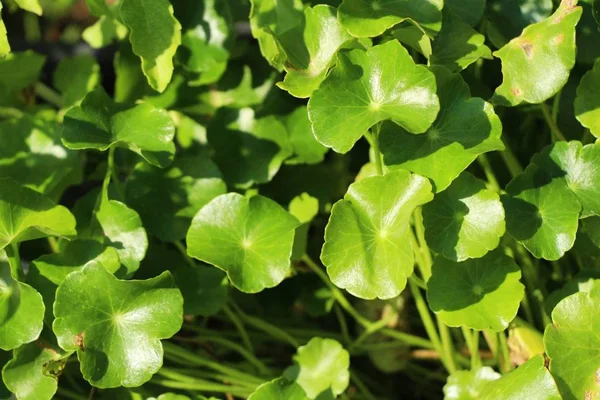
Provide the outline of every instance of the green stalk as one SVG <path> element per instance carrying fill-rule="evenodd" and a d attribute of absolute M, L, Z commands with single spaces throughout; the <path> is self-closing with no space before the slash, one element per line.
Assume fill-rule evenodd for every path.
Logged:
<path fill-rule="evenodd" d="M 263 320 L 259 318 L 245 314 L 233 301 L 229 301 L 234 308 L 242 321 L 258 330 L 262 331 L 268 334 L 272 337 L 280 339 L 283 341 L 288 343 L 295 348 L 300 346 L 299 342 L 293 337 L 282 329 Z"/>
<path fill-rule="evenodd" d="M 503 373 L 508 373 L 513 369 L 511 364 L 509 351 L 506 338 L 504 332 L 499 332 L 498 335 L 501 354 L 502 358 L 501 367 Z"/>
<path fill-rule="evenodd" d="M 480 154 L 477 159 L 478 163 L 482 168 L 488 182 L 492 189 L 496 192 L 500 192 L 501 188 L 496 178 L 488 158 L 485 154 Z"/>
<path fill-rule="evenodd" d="M 16 108 L 10 107 L 0 107 L 0 118 L 5 119 L 17 118 L 21 118 L 24 114 L 22 111 Z"/>
<path fill-rule="evenodd" d="M 444 351 L 444 356 L 448 365 L 450 369 L 449 372 L 452 373 L 456 372 L 457 369 L 455 361 L 455 353 L 453 343 L 450 337 L 449 328 L 442 322 L 436 317 L 437 322 L 442 344 L 442 347 Z"/>
<path fill-rule="evenodd" d="M 61 388 L 63 387 L 58 387 L 57 392 L 57 394 L 64 398 L 74 400 L 88 400 L 88 398 L 89 397 L 78 394 L 67 389 Z"/>
<path fill-rule="evenodd" d="M 373 136 L 372 144 L 374 155 L 376 168 L 378 175 L 384 175 L 382 156 L 380 151 L 379 144 L 379 135 L 381 127 L 381 122 L 376 124 L 372 132 L 372 138 Z"/>
<path fill-rule="evenodd" d="M 418 207 L 414 213 L 415 228 L 420 251 L 423 256 L 423 261 L 424 265 L 421 266 L 423 275 L 423 279 L 426 283 L 431 276 L 432 260 L 431 254 L 427 245 L 425 237 L 425 232 L 422 214 L 422 208 Z"/>
<path fill-rule="evenodd" d="M 475 369 L 481 367 L 482 363 L 481 356 L 479 350 L 479 339 L 480 335 L 479 331 L 475 330 L 473 332 L 471 344 L 470 348 L 471 358 L 471 369 Z"/>
<path fill-rule="evenodd" d="M 564 135 L 561 131 L 556 122 L 553 118 L 550 110 L 547 104 L 541 103 L 539 106 L 542 113 L 546 122 L 550 128 L 552 133 L 553 133 L 553 137 L 554 141 L 567 141 Z"/>
<path fill-rule="evenodd" d="M 50 104 L 51 104 L 60 109 L 63 107 L 63 100 L 61 96 L 53 89 L 40 82 L 37 82 L 34 87 L 36 95 L 38 96 Z"/>
<path fill-rule="evenodd" d="M 356 371 L 351 371 L 350 376 L 351 381 L 356 387 L 364 399 L 369 400 L 377 400 L 377 399 L 370 391 L 366 385 L 358 376 L 355 372 Z"/>
<path fill-rule="evenodd" d="M 345 317 L 339 305 L 335 303 L 333 309 L 339 324 L 343 339 L 344 338 L 345 345 L 350 345 L 352 341 L 352 340 L 350 336 Z"/>
<path fill-rule="evenodd" d="M 13 277 L 20 280 L 24 277 L 19 251 L 19 242 L 12 242 L 9 246 L 5 247 L 5 251 L 7 256 Z"/>
<path fill-rule="evenodd" d="M 194 261 L 187 253 L 186 247 L 183 244 L 180 240 L 178 240 L 173 242 L 173 244 L 183 257 L 188 265 L 195 268 L 196 266 L 195 262 Z"/>
<path fill-rule="evenodd" d="M 512 178 L 513 178 L 520 174 L 525 170 L 514 153 L 505 140 L 504 143 L 505 150 L 499 153 L 500 154 Z"/>
<path fill-rule="evenodd" d="M 237 387 L 202 381 L 189 382 L 174 381 L 170 380 L 155 379 L 151 382 L 161 386 L 173 389 L 190 390 L 204 392 L 214 392 L 234 395 L 243 398 L 247 398 L 254 390 L 243 387 Z"/>
<path fill-rule="evenodd" d="M 215 383 L 213 382 L 207 381 L 197 376 L 194 376 L 195 371 L 191 370 L 188 371 L 184 370 L 181 372 L 173 369 L 162 367 L 157 373 L 157 374 L 174 381 L 185 382 L 196 382 Z M 256 388 L 256 383 L 249 382 L 223 375 L 217 374 L 205 374 L 210 378 L 217 380 L 221 383 L 229 385 L 233 385 L 248 388 L 252 390 Z"/>
<path fill-rule="evenodd" d="M 250 352 L 254 353 L 254 348 L 251 341 L 249 336 L 244 326 L 244 325 L 240 319 L 236 314 L 229 306 L 225 305 L 223 308 L 224 313 L 226 314 L 229 319 L 235 326 L 239 333 L 244 345 Z"/>

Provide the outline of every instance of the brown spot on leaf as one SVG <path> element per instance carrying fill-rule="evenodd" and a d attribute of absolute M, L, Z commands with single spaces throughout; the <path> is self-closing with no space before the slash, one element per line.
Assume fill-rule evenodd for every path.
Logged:
<path fill-rule="evenodd" d="M 85 350 L 84 339 L 85 333 L 83 332 L 80 333 L 74 336 L 74 342 L 81 350 L 83 353 Z"/>
<path fill-rule="evenodd" d="M 564 34 L 560 34 L 556 36 L 552 39 L 552 43 L 555 45 L 558 45 L 563 42 L 564 38 Z"/>
<path fill-rule="evenodd" d="M 527 41 L 520 44 L 520 46 L 523 50 L 524 51 L 527 58 L 530 59 L 532 58 L 532 54 L 533 46 L 530 42 Z"/>
<path fill-rule="evenodd" d="M 600 369 L 599 367 L 596 371 L 595 375 L 596 383 L 599 387 L 600 385 Z"/>
<path fill-rule="evenodd" d="M 546 353 L 543 354 L 544 360 L 544 368 L 548 369 L 550 364 L 550 360 Z"/>
<path fill-rule="evenodd" d="M 593 395 L 591 391 L 585 391 L 584 394 L 584 400 L 594 400 L 593 397 Z"/>
<path fill-rule="evenodd" d="M 513 87 L 513 88 L 510 89 L 511 93 L 515 96 L 520 96 L 522 93 L 521 89 Z"/>

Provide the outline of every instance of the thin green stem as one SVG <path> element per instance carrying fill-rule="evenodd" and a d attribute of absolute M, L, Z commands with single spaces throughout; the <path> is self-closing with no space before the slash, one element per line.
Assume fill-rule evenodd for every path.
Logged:
<path fill-rule="evenodd" d="M 187 253 L 186 246 L 185 248 L 184 244 L 179 240 L 173 242 L 173 244 L 183 257 L 185 259 L 186 263 L 192 267 L 196 267 L 196 263 L 194 261 Z"/>
<path fill-rule="evenodd" d="M 293 337 L 288 333 L 282 329 L 259 318 L 245 314 L 240 307 L 235 304 L 231 299 L 230 303 L 233 307 L 243 322 L 253 327 L 258 330 L 262 331 L 266 333 L 272 337 L 280 339 L 296 348 L 300 346 L 300 343 Z"/>
<path fill-rule="evenodd" d="M 381 122 L 376 124 L 373 130 L 372 135 L 373 140 L 372 141 L 372 145 L 374 154 L 376 169 L 379 176 L 384 174 L 382 157 L 379 146 L 379 135 L 381 127 Z"/>
<path fill-rule="evenodd" d="M 254 353 L 254 348 L 247 332 L 242 321 L 231 308 L 227 304 L 223 308 L 224 312 L 229 319 L 234 325 L 238 331 L 244 345 L 250 352 Z"/>
<path fill-rule="evenodd" d="M 125 192 L 121 183 L 118 173 L 117 168 L 115 168 L 114 161 L 114 156 L 113 159 L 113 164 L 111 168 L 112 181 L 116 190 L 120 200 L 124 201 L 125 199 Z"/>
<path fill-rule="evenodd" d="M 19 242 L 12 242 L 9 246 L 5 247 L 5 251 L 8 259 L 12 274 L 15 279 L 20 279 L 24 276 L 22 268 L 20 256 L 19 251 Z"/>
<path fill-rule="evenodd" d="M 562 91 L 559 91 L 554 97 L 553 101 L 552 112 L 551 116 L 554 121 L 558 121 L 558 116 L 560 109 L 560 104 L 562 93 Z"/>
<path fill-rule="evenodd" d="M 41 98 L 47 102 L 55 106 L 59 109 L 63 107 L 63 100 L 61 96 L 53 89 L 38 81 L 35 85 L 35 93 Z"/>
<path fill-rule="evenodd" d="M 470 348 L 471 358 L 471 369 L 475 369 L 480 368 L 482 364 L 481 355 L 479 351 L 479 339 L 480 335 L 479 331 L 474 330 L 473 332 L 471 344 Z"/>
<path fill-rule="evenodd" d="M 185 382 L 159 379 L 155 379 L 151 382 L 158 385 L 172 389 L 189 390 L 204 392 L 226 393 L 245 398 L 246 398 L 255 390 L 243 387 L 237 387 L 200 381 L 190 382 Z"/>
<path fill-rule="evenodd" d="M 356 387 L 358 389 L 359 393 L 361 393 L 363 398 L 367 400 L 377 400 L 377 399 L 371 392 L 368 388 L 366 384 L 361 380 L 355 372 L 356 371 L 351 371 L 350 378 L 352 382 Z"/>
<path fill-rule="evenodd" d="M 553 134 L 553 138 L 557 141 L 567 141 L 564 135 L 561 131 L 556 122 L 553 118 L 550 110 L 547 104 L 541 103 L 539 106 L 542 113 L 546 122 L 550 128 Z"/>
<path fill-rule="evenodd" d="M 423 275 L 423 279 L 426 283 L 431 276 L 432 260 L 431 254 L 425 238 L 425 230 L 423 220 L 422 212 L 422 208 L 418 207 L 414 213 L 415 229 L 420 251 L 423 256 L 423 265 L 421 266 Z"/>
<path fill-rule="evenodd" d="M 504 145 L 505 149 L 500 154 L 510 174 L 513 178 L 520 174 L 524 171 L 523 167 L 509 145 L 504 140 Z"/>
<path fill-rule="evenodd" d="M 490 330 L 486 330 L 482 332 L 482 333 L 487 344 L 489 348 L 493 355 L 493 361 L 495 365 L 499 365 L 499 348 L 498 337 L 496 333 Z"/>
<path fill-rule="evenodd" d="M 437 350 L 435 346 L 432 342 L 418 336 L 413 335 L 400 331 L 389 328 L 383 328 L 380 332 L 388 337 L 393 338 L 407 345 L 427 349 Z"/>
<path fill-rule="evenodd" d="M 411 292 L 417 308 L 417 310 L 423 323 L 425 329 L 430 340 L 440 355 L 443 364 L 447 371 L 451 373 L 452 368 L 447 359 L 441 341 L 430 314 L 428 308 L 417 284 L 413 280 L 409 278 L 408 283 Z"/>
<path fill-rule="evenodd" d="M 457 369 L 455 359 L 455 353 L 453 343 L 451 339 L 448 327 L 436 317 L 437 322 L 441 340 L 442 346 L 444 353 L 444 357 L 450 369 L 449 372 L 454 373 Z"/>
<path fill-rule="evenodd" d="M 58 253 L 60 250 L 58 244 L 58 242 L 55 237 L 50 236 L 46 238 L 51 251 L 54 253 Z"/>
<path fill-rule="evenodd" d="M 333 309 L 339 324 L 343 339 L 344 338 L 345 345 L 350 345 L 352 341 L 351 337 L 350 336 L 345 317 L 339 305 L 340 304 L 334 304 L 334 305 Z"/>
<path fill-rule="evenodd" d="M 492 189 L 496 192 L 500 192 L 501 188 L 496 178 L 488 158 L 485 154 L 480 154 L 477 159 L 479 164 L 483 170 L 487 180 Z"/>
<path fill-rule="evenodd" d="M 16 108 L 10 107 L 0 107 L 0 118 L 2 119 L 21 118 L 24 114 L 22 111 Z"/>
<path fill-rule="evenodd" d="M 360 345 L 373 334 L 381 330 L 389 324 L 391 318 L 393 318 L 393 314 L 391 314 L 386 318 L 382 319 L 371 324 L 349 347 L 349 351 L 350 351 Z"/>
<path fill-rule="evenodd" d="M 508 346 L 506 337 L 504 332 L 500 332 L 498 333 L 500 352 L 501 352 L 502 360 L 501 364 L 502 372 L 504 373 L 511 372 L 512 368 Z"/>
<path fill-rule="evenodd" d="M 62 397 L 67 399 L 78 400 L 88 400 L 88 397 L 86 396 L 81 395 L 67 389 L 65 389 L 61 387 L 60 386 L 57 390 L 57 394 Z"/>
<path fill-rule="evenodd" d="M 213 383 L 215 382 L 206 381 L 194 370 L 177 370 L 163 367 L 156 373 L 159 375 L 172 380 L 182 382 L 199 382 L 203 381 L 206 383 Z M 234 378 L 230 376 L 208 373 L 210 374 L 202 374 L 206 378 L 212 379 L 224 384 L 233 385 L 249 388 L 251 390 L 256 387 L 256 383 Z"/>

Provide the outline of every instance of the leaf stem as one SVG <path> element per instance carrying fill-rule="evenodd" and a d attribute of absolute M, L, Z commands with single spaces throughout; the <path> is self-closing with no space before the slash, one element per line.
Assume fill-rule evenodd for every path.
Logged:
<path fill-rule="evenodd" d="M 5 247 L 5 251 L 8 259 L 11 270 L 11 275 L 12 273 L 13 278 L 20 280 L 24 277 L 23 273 L 21 261 L 19 251 L 19 242 L 12 242 L 9 246 Z"/>
<path fill-rule="evenodd" d="M 235 326 L 239 333 L 243 343 L 246 348 L 252 353 L 254 353 L 254 348 L 251 341 L 249 336 L 245 328 L 243 323 L 233 310 L 226 304 L 223 308 L 224 313 L 226 314 L 229 319 Z"/>
<path fill-rule="evenodd" d="M 4 119 L 17 118 L 21 118 L 24 114 L 22 111 L 16 108 L 10 107 L 0 107 L 0 118 Z"/>
<path fill-rule="evenodd" d="M 547 104 L 543 103 L 540 103 L 539 106 L 545 119 L 553 134 L 553 138 L 557 141 L 566 141 L 565 137 L 559 128 L 556 122 L 553 118 L 550 110 Z"/>
<path fill-rule="evenodd" d="M 487 180 L 492 189 L 496 192 L 500 192 L 501 188 L 496 178 L 488 158 L 485 154 L 480 154 L 477 159 L 479 164 L 483 170 Z"/>
<path fill-rule="evenodd" d="M 504 331 L 498 333 L 500 351 L 501 351 L 502 362 L 501 363 L 502 372 L 507 373 L 511 371 L 512 367 L 510 359 L 510 355 L 505 334 Z"/>
<path fill-rule="evenodd" d="M 436 318 L 440 335 L 442 346 L 444 352 L 444 356 L 448 365 L 450 373 L 454 373 L 457 369 L 455 359 L 455 353 L 453 343 L 451 339 L 448 326 L 443 323 L 439 318 Z"/>
<path fill-rule="evenodd" d="M 161 386 L 173 389 L 188 390 L 207 392 L 229 393 L 242 398 L 247 398 L 254 390 L 247 388 L 237 387 L 213 383 L 204 381 L 186 382 L 158 379 L 154 379 L 152 382 Z"/>
<path fill-rule="evenodd" d="M 356 387 L 361 394 L 362 394 L 362 398 L 366 399 L 367 400 L 377 400 L 377 399 L 370 391 L 367 386 L 358 376 L 355 371 L 351 371 L 350 378 L 352 382 Z"/>
<path fill-rule="evenodd" d="M 471 357 L 471 369 L 476 369 L 482 366 L 482 362 L 481 357 L 479 349 L 479 342 L 480 334 L 478 330 L 473 330 L 471 337 L 472 338 L 471 343 L 470 349 Z"/>
<path fill-rule="evenodd" d="M 179 240 L 172 242 L 173 244 L 183 257 L 188 265 L 195 268 L 196 264 L 192 258 L 187 254 L 187 252 L 186 248 L 180 240 Z"/>
<path fill-rule="evenodd" d="M 419 250 L 423 256 L 424 265 L 420 266 L 422 267 L 423 280 L 426 282 L 428 281 L 431 275 L 432 263 L 432 259 L 431 254 L 427 245 L 425 237 L 425 232 L 422 214 L 422 207 L 419 207 L 415 210 L 414 215 L 415 229 L 419 247 Z"/>
<path fill-rule="evenodd" d="M 504 147 L 505 147 L 504 151 L 501 151 L 500 154 L 512 178 L 513 178 L 520 174 L 524 171 L 523 167 L 509 145 L 504 140 Z"/>
<path fill-rule="evenodd" d="M 51 104 L 60 109 L 63 107 L 63 100 L 61 96 L 53 89 L 49 87 L 41 82 L 36 82 L 34 89 L 37 96 L 38 96 L 50 104 Z"/>
<path fill-rule="evenodd" d="M 344 315 L 339 304 L 334 304 L 334 305 L 333 309 L 339 324 L 340 325 L 340 329 L 346 345 L 350 345 L 352 342 L 347 325 L 345 316 Z"/>
<path fill-rule="evenodd" d="M 249 382 L 242 379 L 237 379 L 230 376 L 215 374 L 199 374 L 194 370 L 177 370 L 163 367 L 156 373 L 159 375 L 175 381 L 184 382 L 202 382 L 211 384 L 215 383 L 202 379 L 202 375 L 206 378 L 217 380 L 221 383 L 229 385 L 229 384 L 242 387 L 248 388 L 252 390 L 257 387 L 255 382 Z"/>
<path fill-rule="evenodd" d="M 381 127 L 382 122 L 378 122 L 375 126 L 372 132 L 372 136 L 373 138 L 372 142 L 372 146 L 374 154 L 376 168 L 378 175 L 384 175 L 382 156 L 380 151 L 379 144 L 379 135 Z"/>

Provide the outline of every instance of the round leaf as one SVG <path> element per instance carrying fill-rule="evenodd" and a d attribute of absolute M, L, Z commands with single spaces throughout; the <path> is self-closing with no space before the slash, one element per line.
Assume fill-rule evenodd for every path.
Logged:
<path fill-rule="evenodd" d="M 290 260 L 294 238 L 294 230 L 299 224 L 298 220 L 283 209 L 280 205 L 265 197 L 258 195 L 247 198 L 234 192 L 217 197 L 201 209 L 194 218 L 187 235 L 188 254 L 202 261 L 209 263 L 226 272 L 233 285 L 243 292 L 254 293 L 276 286 L 286 277 L 290 269 Z"/>
<path fill-rule="evenodd" d="M 533 157 L 532 162 L 537 165 L 555 179 L 563 180 L 571 191 L 576 195 L 583 208 L 581 214 L 582 218 L 600 214 L 600 143 L 583 146 L 580 141 L 562 142 L 555 143 Z"/>
<path fill-rule="evenodd" d="M 353 35 L 357 37 L 372 37 L 381 35 L 388 29 L 405 20 L 409 20 L 417 24 L 433 34 L 439 31 L 442 25 L 442 14 L 443 0 L 422 0 L 417 2 L 410 0 L 344 0 L 338 11 L 338 16 L 343 26 Z"/>
<path fill-rule="evenodd" d="M 583 77 L 577 89 L 577 95 L 575 99 L 575 115 L 582 125 L 589 129 L 592 134 L 600 139 L 600 58 L 594 65 L 593 69 L 587 72 Z"/>
<path fill-rule="evenodd" d="M 290 43 L 293 47 L 283 47 L 289 60 L 284 66 L 287 72 L 283 82 L 278 83 L 279 87 L 287 91 L 293 96 L 303 98 L 309 97 L 319 86 L 325 77 L 337 51 L 353 38 L 338 22 L 335 8 L 327 5 L 317 5 L 313 7 L 307 7 L 304 11 L 304 30 L 301 37 Z"/>
<path fill-rule="evenodd" d="M 13 278 L 11 274 L 11 269 L 8 263 L 0 263 L 0 349 L 5 350 L 10 350 L 18 347 L 23 344 L 31 342 L 38 338 L 43 328 L 43 321 L 45 309 L 42 297 L 35 289 L 28 285 L 20 282 Z"/>
<path fill-rule="evenodd" d="M 357 140 L 374 125 L 385 120 L 391 120 L 412 133 L 422 133 L 430 127 L 439 110 L 435 79 L 432 73 L 422 66 L 417 66 L 406 50 L 399 42 L 393 40 L 366 50 L 358 49 L 339 53 L 336 65 L 321 85 L 312 95 L 308 103 L 309 117 L 312 123 L 315 136 L 323 144 L 340 153 L 347 153 Z"/>
<path fill-rule="evenodd" d="M 470 25 L 473 26 L 477 24 L 480 20 L 483 15 L 485 10 L 486 0 L 444 0 L 444 7 L 450 11 L 458 16 Z"/>
<path fill-rule="evenodd" d="M 502 376 L 490 367 L 482 367 L 475 370 L 466 371 L 460 370 L 453 373 L 448 377 L 446 385 L 443 388 L 444 395 L 444 400 L 471 400 L 480 399 L 485 391 L 485 388 L 488 383 L 498 379 Z"/>
<path fill-rule="evenodd" d="M 175 288 L 170 273 L 166 272 L 155 278 L 142 281 L 120 281 L 99 264 L 92 264 L 68 275 L 56 292 L 53 329 L 62 348 L 68 351 L 77 351 L 83 377 L 96 387 L 105 388 L 122 386 L 135 387 L 147 382 L 162 365 L 162 346 L 160 340 L 173 336 L 182 326 L 183 300 L 179 290 Z"/>
<path fill-rule="evenodd" d="M 75 219 L 67 208 L 57 205 L 47 197 L 31 189 L 21 186 L 10 178 L 0 178 L 0 250 L 11 244 L 50 236 L 56 236 L 68 238 L 77 234 L 75 227 Z"/>
<path fill-rule="evenodd" d="M 436 78 L 441 110 L 437 119 L 424 135 L 413 135 L 402 128 L 390 123 L 385 123 L 381 128 L 380 143 L 385 165 L 392 169 L 406 169 L 429 178 L 434 182 L 436 191 L 442 191 L 482 153 L 497 150 L 503 150 L 504 146 L 501 139 L 502 125 L 492 106 L 480 98 L 471 98 L 469 88 L 459 74 L 453 74 L 443 67 L 432 68 Z"/>
<path fill-rule="evenodd" d="M 498 104 L 508 106 L 516 106 L 523 102 L 534 104 L 541 103 L 556 94 L 564 86 L 575 63 L 576 48 L 575 43 L 575 27 L 581 16 L 582 11 L 581 7 L 576 7 L 577 0 L 562 0 L 561 4 L 554 14 L 542 21 L 525 28 L 519 37 L 512 40 L 494 54 L 502 60 L 503 83 L 495 90 L 494 101 Z"/>
<path fill-rule="evenodd" d="M 482 330 L 489 329 L 499 332 L 504 330 L 515 317 L 524 294 L 524 287 L 519 281 L 521 277 L 521 271 L 512 259 L 503 254 L 501 250 L 497 250 L 477 259 L 471 259 L 461 262 L 450 261 L 440 256 L 435 258 L 432 269 L 432 275 L 428 282 L 427 296 L 431 308 L 445 324 L 452 327 L 465 326 L 473 329 Z"/>
<path fill-rule="evenodd" d="M 281 377 L 260 385 L 248 398 L 248 400 L 309 400 L 302 388 L 298 383 L 291 381 L 284 377 Z"/>
<path fill-rule="evenodd" d="M 58 386 L 58 379 L 66 363 L 66 358 L 72 353 L 66 353 L 55 344 L 39 338 L 36 342 L 24 345 L 14 350 L 13 358 L 5 365 L 2 371 L 2 377 L 9 390 L 14 393 L 17 399 L 22 400 L 49 400 L 53 398 Z"/>
<path fill-rule="evenodd" d="M 463 172 L 447 189 L 436 196 L 433 201 L 423 206 L 423 215 L 425 230 L 425 236 L 428 246 L 436 252 L 451 260 L 460 261 L 470 258 L 478 258 L 484 256 L 487 252 L 496 248 L 505 231 L 504 211 L 498 195 L 493 191 L 486 189 L 485 183 L 467 172 Z"/>
<path fill-rule="evenodd" d="M 562 398 L 566 400 L 577 399 L 594 399 L 600 397 L 600 386 L 598 379 L 600 368 L 598 361 L 600 357 L 600 338 L 598 334 L 598 326 L 600 322 L 598 311 L 600 307 L 600 285 L 597 280 L 589 292 L 580 292 L 567 297 L 557 304 L 552 313 L 553 324 L 547 326 L 544 335 L 544 343 L 547 354 L 550 359 L 550 370 L 556 378 Z"/>
<path fill-rule="evenodd" d="M 325 231 L 325 243 L 320 257 L 333 283 L 337 286 L 360 298 L 367 299 L 381 298 L 386 299 L 398 296 L 406 285 L 406 281 L 413 271 L 413 250 L 410 244 L 409 220 L 414 209 L 432 199 L 431 185 L 427 179 L 417 175 L 413 175 L 406 171 L 395 171 L 382 176 L 367 177 L 351 185 L 343 199 L 334 204 L 328 224 Z"/>
<path fill-rule="evenodd" d="M 306 106 L 303 106 L 298 108 L 290 114 L 284 117 L 283 122 L 287 129 L 291 143 L 293 147 L 295 155 L 287 160 L 285 164 L 317 164 L 323 161 L 325 155 L 329 149 L 317 141 L 313 133 Z"/>
<path fill-rule="evenodd" d="M 210 159 L 203 157 L 178 157 L 172 166 L 167 169 L 161 169 L 142 162 L 138 163 L 128 178 L 126 189 L 127 203 L 138 212 L 148 232 L 156 236 L 163 241 L 171 242 L 184 239 L 192 218 L 200 208 L 217 196 L 226 193 L 226 186 L 217 167 Z"/>
<path fill-rule="evenodd" d="M 54 73 L 53 79 L 54 85 L 62 94 L 64 105 L 70 106 L 75 104 L 84 98 L 86 94 L 99 84 L 100 78 L 100 68 L 95 58 L 89 55 L 80 55 L 61 59 Z"/>
<path fill-rule="evenodd" d="M 171 119 L 165 110 L 156 108 L 148 103 L 142 103 L 127 109 L 122 105 L 113 102 L 103 89 L 99 87 L 86 95 L 80 105 L 69 109 L 65 115 L 62 140 L 67 148 L 78 150 L 85 149 L 93 149 L 104 151 L 114 146 L 125 147 L 143 157 L 147 162 L 160 167 L 164 167 L 170 164 L 173 160 L 175 148 L 173 141 L 175 130 Z"/>
<path fill-rule="evenodd" d="M 270 181 L 278 171 L 284 160 L 293 153 L 285 127 L 274 115 L 255 120 L 254 111 L 248 107 L 240 110 L 226 109 L 219 110 L 207 129 L 208 142 L 215 151 L 214 159 L 225 179 L 230 184 L 244 188 L 251 186 L 255 183 L 264 183 Z"/>
<path fill-rule="evenodd" d="M 483 400 L 520 400 L 524 399 L 539 400 L 560 400 L 561 398 L 554 380 L 544 364 L 544 357 L 541 355 L 537 355 L 515 370 L 505 375 L 501 378 L 486 385 L 480 399 Z"/>
<path fill-rule="evenodd" d="M 532 24 L 539 22 L 551 14 L 554 7 L 553 0 L 523 0 L 515 1 L 495 0 L 486 0 L 487 34 L 490 41 L 498 48 L 503 46 L 512 39 L 520 35 L 524 28 Z M 463 2 L 465 0 L 453 0 Z"/>
<path fill-rule="evenodd" d="M 535 164 L 531 164 L 523 173 L 512 180 L 506 187 L 507 196 L 502 196 L 502 201 L 505 209 L 507 230 L 510 235 L 526 247 L 535 257 L 550 260 L 556 260 L 562 257 L 566 251 L 572 247 L 575 241 L 581 207 L 577 198 L 562 179 L 552 179 L 550 175 Z"/>
<path fill-rule="evenodd" d="M 345 391 L 349 383 L 349 371 L 350 359 L 349 354 L 340 343 L 332 339 L 325 339 L 316 337 L 310 340 L 306 345 L 299 347 L 294 359 L 296 365 L 287 369 L 283 375 L 289 379 L 294 380 L 303 388 L 309 398 L 314 399 L 322 393 L 330 390 L 334 398 Z"/>

